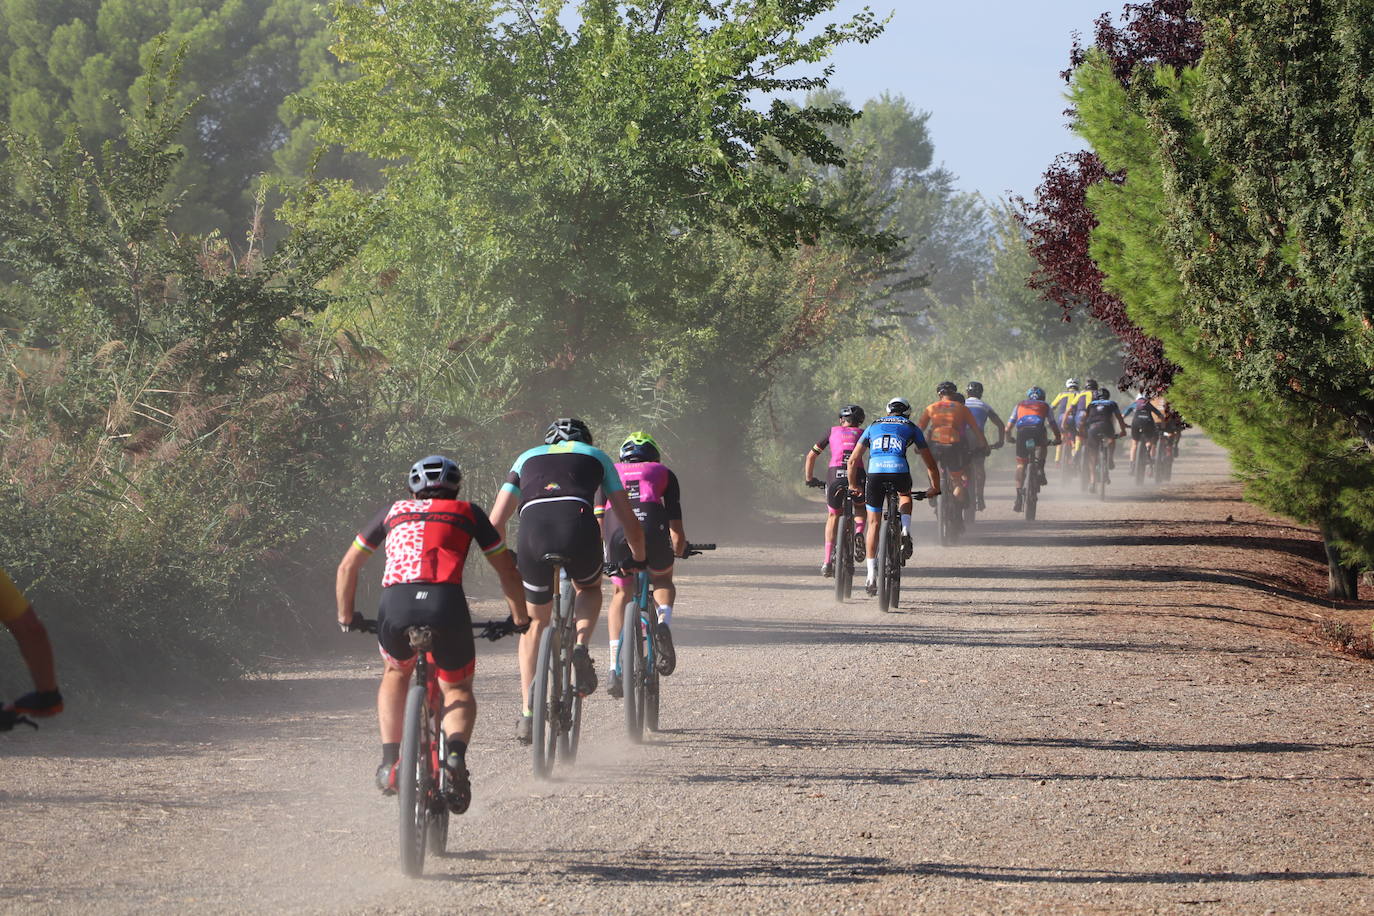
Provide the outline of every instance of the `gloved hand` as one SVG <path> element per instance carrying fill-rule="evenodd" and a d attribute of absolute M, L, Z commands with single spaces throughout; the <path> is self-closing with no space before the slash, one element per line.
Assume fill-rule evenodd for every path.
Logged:
<path fill-rule="evenodd" d="M 813 488 L 823 488 L 826 484 L 821 480 L 813 476 L 806 480 L 806 486 Z"/>

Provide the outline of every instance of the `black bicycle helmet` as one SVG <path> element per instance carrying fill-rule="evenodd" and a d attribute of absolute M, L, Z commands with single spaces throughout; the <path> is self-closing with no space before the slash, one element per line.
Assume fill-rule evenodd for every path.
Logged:
<path fill-rule="evenodd" d="M 936 394 L 941 397 L 952 394 L 957 393 L 957 385 L 950 380 L 940 382 L 936 387 Z"/>
<path fill-rule="evenodd" d="M 546 431 L 544 440 L 547 445 L 565 441 L 579 441 L 589 445 L 594 444 L 592 435 L 588 426 L 581 420 L 577 418 L 559 418 L 551 423 Z"/>
<path fill-rule="evenodd" d="M 1098 382 L 1093 378 L 1088 378 L 1085 382 L 1084 388 L 1089 391 L 1095 391 L 1098 387 Z"/>
<path fill-rule="evenodd" d="M 968 397 L 981 398 L 984 392 L 984 387 L 981 382 L 973 381 L 969 381 L 966 387 L 966 394 Z"/>
<path fill-rule="evenodd" d="M 847 405 L 840 410 L 838 415 L 841 420 L 850 420 L 857 425 L 863 425 L 866 415 L 862 407 L 855 405 Z"/>
<path fill-rule="evenodd" d="M 418 494 L 427 490 L 440 490 L 451 491 L 456 494 L 461 484 L 462 472 L 456 463 L 442 455 L 433 455 L 416 462 L 409 471 L 408 484 L 412 493 Z"/>

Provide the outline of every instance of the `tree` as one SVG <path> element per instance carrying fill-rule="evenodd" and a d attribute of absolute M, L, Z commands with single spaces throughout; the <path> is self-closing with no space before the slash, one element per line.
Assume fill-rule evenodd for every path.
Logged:
<path fill-rule="evenodd" d="M 18 134 L 36 138 L 45 150 L 54 153 L 74 128 L 83 147 L 98 151 L 106 140 L 121 136 L 121 109 L 137 110 L 149 89 L 141 80 L 143 62 L 160 35 L 188 49 L 179 85 L 182 101 L 201 100 L 177 137 L 186 150 L 169 183 L 169 193 L 186 193 L 185 205 L 175 213 L 180 228 L 201 232 L 249 224 L 254 213 L 257 178 L 274 169 L 274 154 L 287 143 L 288 129 L 279 111 L 284 99 L 311 81 L 334 72 L 324 53 L 328 34 L 312 0 L 0 0 L 0 58 L 8 63 L 0 83 L 0 117 Z"/>

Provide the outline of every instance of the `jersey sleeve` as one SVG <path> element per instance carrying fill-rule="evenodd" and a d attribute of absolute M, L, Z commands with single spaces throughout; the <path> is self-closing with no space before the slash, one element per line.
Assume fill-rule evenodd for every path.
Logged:
<path fill-rule="evenodd" d="M 928 448 L 926 438 L 920 427 L 913 424 L 911 429 L 912 437 L 911 445 L 917 449 L 922 450 Z"/>
<path fill-rule="evenodd" d="M 673 471 L 668 470 L 668 480 L 663 499 L 669 521 L 680 521 L 683 517 L 682 513 L 680 488 L 677 476 Z"/>
<path fill-rule="evenodd" d="M 520 473 L 526 456 L 522 454 L 511 467 L 501 488 L 504 491 L 509 492 L 518 497 L 521 496 L 520 477 Z"/>
<path fill-rule="evenodd" d="M 871 443 L 872 439 L 871 433 L 874 427 L 871 425 L 865 429 L 855 444 L 855 451 L 860 444 L 867 446 Z"/>
<path fill-rule="evenodd" d="M 820 455 L 828 446 L 829 442 L 829 436 L 827 435 L 818 440 L 812 447 L 811 450 L 814 454 Z"/>
<path fill-rule="evenodd" d="M 391 507 L 387 506 L 379 510 L 369 522 L 356 534 L 353 545 L 371 555 L 384 541 L 386 536 L 385 521 Z"/>
<path fill-rule="evenodd" d="M 623 483 L 613 462 L 603 450 L 595 449 L 596 455 L 602 466 L 603 476 L 601 488 L 606 498 L 624 490 Z"/>
<path fill-rule="evenodd" d="M 474 524 L 474 539 L 485 555 L 491 557 L 505 550 L 506 546 L 500 533 L 494 526 L 482 508 L 472 503 L 471 508 Z"/>

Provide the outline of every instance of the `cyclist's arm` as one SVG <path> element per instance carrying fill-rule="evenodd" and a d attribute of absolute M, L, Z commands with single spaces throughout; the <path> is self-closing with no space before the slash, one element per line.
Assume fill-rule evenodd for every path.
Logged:
<path fill-rule="evenodd" d="M 362 548 L 356 541 L 349 548 L 339 564 L 336 575 L 336 606 L 338 622 L 343 626 L 351 623 L 355 615 L 355 605 L 357 584 L 360 570 L 370 556 L 370 552 Z"/>
<path fill-rule="evenodd" d="M 996 427 L 998 431 L 998 445 L 1004 444 L 1006 436 L 1006 424 L 992 408 L 988 408 L 988 418 Z"/>
<path fill-rule="evenodd" d="M 1117 424 L 1120 429 L 1122 436 L 1128 433 L 1127 427 L 1121 413 L 1120 407 L 1114 404 L 1113 416 L 1116 420 Z"/>
<path fill-rule="evenodd" d="M 811 447 L 806 454 L 804 464 L 804 481 L 808 481 L 812 479 L 814 475 L 814 470 L 816 461 L 828 443 L 827 440 L 821 440 Z"/>
<path fill-rule="evenodd" d="M 490 520 L 493 525 L 504 537 L 508 521 L 518 508 L 521 495 L 519 471 L 522 463 L 518 460 L 508 474 L 494 501 L 490 515 Z"/>
<path fill-rule="evenodd" d="M 926 466 L 931 484 L 927 492 L 927 497 L 937 496 L 942 492 L 939 466 L 929 448 L 922 442 L 917 446 L 918 452 Z"/>
<path fill-rule="evenodd" d="M 1153 416 L 1157 417 L 1157 421 L 1162 425 L 1165 419 L 1163 412 L 1162 412 L 1152 404 L 1150 406 L 1150 410 Z"/>
<path fill-rule="evenodd" d="M 688 541 L 685 535 L 681 502 L 681 493 L 679 481 L 675 473 L 669 468 L 668 473 L 668 481 L 665 491 L 663 500 L 668 520 L 670 537 L 674 555 L 680 557 L 686 554 Z"/>

